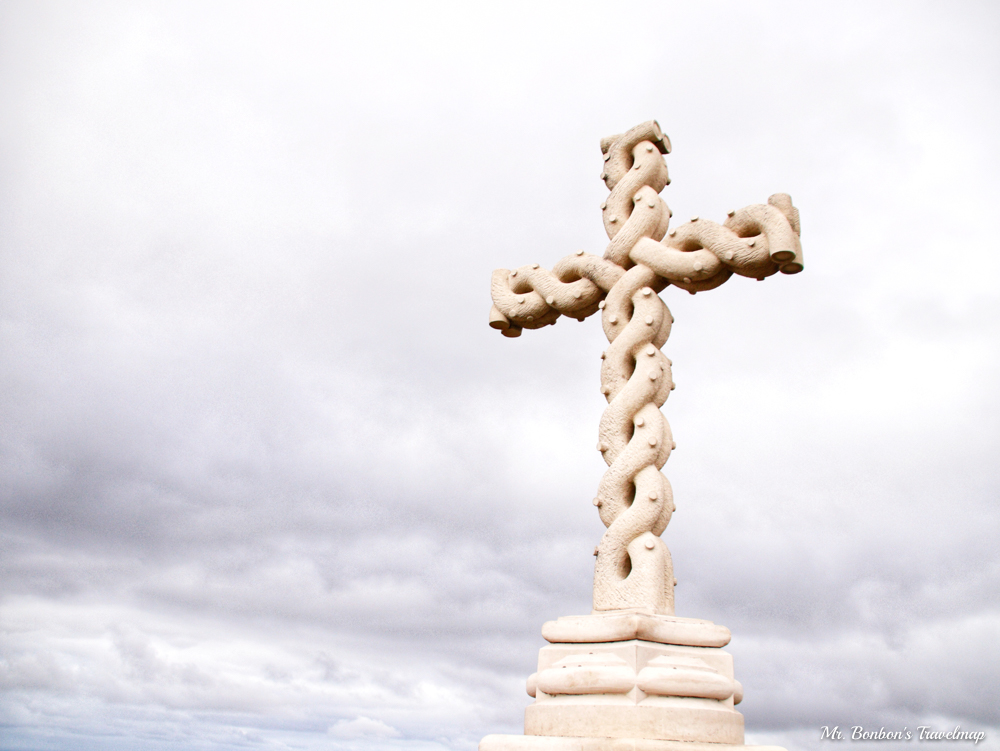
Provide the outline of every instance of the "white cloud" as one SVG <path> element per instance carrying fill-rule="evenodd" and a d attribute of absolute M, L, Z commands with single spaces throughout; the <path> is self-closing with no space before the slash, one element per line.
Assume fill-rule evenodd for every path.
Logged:
<path fill-rule="evenodd" d="M 341 720 L 327 730 L 328 734 L 336 738 L 349 739 L 374 738 L 397 738 L 401 736 L 401 732 L 381 721 L 362 716 L 360 716 L 352 720 Z"/>

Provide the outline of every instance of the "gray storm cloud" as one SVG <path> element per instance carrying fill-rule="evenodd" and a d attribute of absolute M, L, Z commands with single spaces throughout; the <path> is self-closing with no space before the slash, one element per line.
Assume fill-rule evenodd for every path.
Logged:
<path fill-rule="evenodd" d="M 818 750 L 822 725 L 983 730 L 996 744 L 1000 631 L 998 331 L 995 237 L 1000 15 L 990 4 L 922 5 L 654 4 L 631 20 L 605 4 L 456 5 L 8 3 L 0 7 L 0 552 L 0 741 L 8 749 L 316 748 L 417 750 L 472 749 L 487 732 L 519 732 L 543 620 L 589 611 L 594 546 L 603 528 L 589 503 L 604 466 L 597 454 L 599 325 L 569 321 L 509 341 L 486 327 L 491 269 L 603 251 L 599 139 L 655 116 L 674 142 L 666 199 L 679 222 L 791 193 L 802 214 L 806 273 L 759 283 L 739 278 L 706 295 L 662 294 L 678 321 L 665 348 L 679 386 L 663 408 L 679 447 L 666 466 L 679 510 L 664 536 L 676 563 L 678 612 L 729 626 L 750 740 Z M 850 748 L 894 751 L 913 744 L 854 742 Z"/>

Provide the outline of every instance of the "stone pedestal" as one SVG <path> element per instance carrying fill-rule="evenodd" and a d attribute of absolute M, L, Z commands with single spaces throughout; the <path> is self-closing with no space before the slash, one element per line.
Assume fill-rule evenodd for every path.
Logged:
<path fill-rule="evenodd" d="M 527 691 L 535 700 L 526 710 L 524 736 L 489 735 L 479 744 L 480 751 L 717 751 L 734 748 L 744 749 L 743 716 L 733 708 L 742 700 L 743 688 L 734 677 L 732 656 L 722 649 L 731 639 L 728 629 L 703 620 L 658 615 L 640 611 L 616 611 L 607 613 L 563 618 L 545 624 L 541 633 L 552 644 L 540 649 L 538 671 L 528 679 Z M 775 747 L 754 747 L 758 751 L 784 751 Z"/>
<path fill-rule="evenodd" d="M 752 746 L 642 739 L 553 737 L 538 736 L 488 735 L 479 743 L 479 751 L 787 751 L 783 748 L 775 746 Z"/>

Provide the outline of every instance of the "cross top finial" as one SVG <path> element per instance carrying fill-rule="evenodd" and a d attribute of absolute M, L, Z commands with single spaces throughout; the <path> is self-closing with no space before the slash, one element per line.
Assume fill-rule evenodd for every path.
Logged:
<path fill-rule="evenodd" d="M 659 472 L 674 447 L 670 429 L 660 410 L 673 386 L 669 361 L 659 350 L 668 338 L 673 318 L 658 293 L 670 284 L 694 293 L 718 287 L 735 274 L 761 280 L 778 272 L 793 274 L 802 271 L 799 214 L 787 194 L 773 194 L 767 202 L 730 212 L 722 225 L 696 217 L 676 229 L 668 229 L 672 213 L 659 194 L 670 181 L 663 155 L 670 152 L 670 142 L 655 121 L 648 121 L 621 134 L 601 139 L 604 164 L 601 176 L 611 193 L 601 208 L 609 241 L 602 258 L 579 251 L 560 260 L 550 272 L 534 264 L 513 270 L 499 269 L 493 273 L 490 325 L 508 336 L 519 336 L 523 328 L 540 328 L 567 314 L 581 321 L 599 309 L 610 346 L 602 356 L 601 389 L 609 403 L 601 419 L 597 446 L 609 466 L 594 500 L 607 530 L 596 551 L 594 611 L 627 609 L 673 615 L 673 572 L 669 551 L 659 538 L 675 509 L 669 481 Z"/>

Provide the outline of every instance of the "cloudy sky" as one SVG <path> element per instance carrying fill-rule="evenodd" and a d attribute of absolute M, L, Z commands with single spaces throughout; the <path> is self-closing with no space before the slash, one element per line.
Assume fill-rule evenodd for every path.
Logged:
<path fill-rule="evenodd" d="M 669 287 L 662 295 L 678 320 L 665 347 L 679 385 L 664 408 L 679 447 L 665 467 L 679 508 L 664 536 L 677 567 L 677 613 L 729 626 L 750 741 L 819 750 L 822 725 L 985 730 L 984 748 L 1000 748 L 1000 371 L 997 218 L 1000 213 L 1000 13 L 995 3 L 531 3 L 0 3 L 0 747 L 6 749 L 372 749 L 376 751 L 471 751 L 488 732 L 520 733 L 543 621 L 589 612 L 594 547 L 604 529 L 590 502 L 604 465 L 594 448 L 599 414 L 600 323 L 568 321 L 509 340 L 487 327 L 491 270 L 556 260 L 573 251 L 604 252 L 600 139 L 656 117 L 674 144 L 665 198 L 677 217 L 724 218 L 725 212 L 788 191 L 801 211 L 806 272 L 757 282 L 740 278 L 695 298 Z M 894 750 L 893 744 L 844 743 L 852 749 Z"/>

